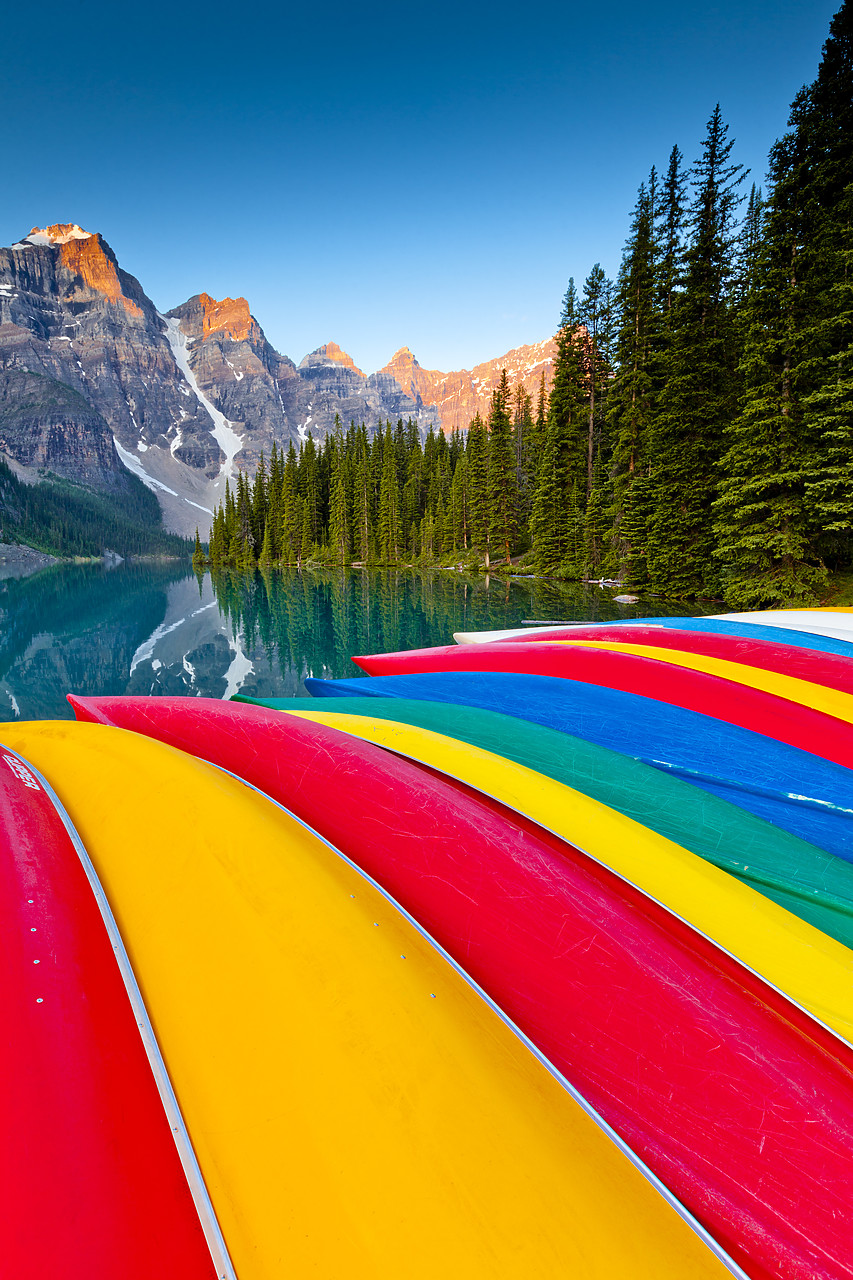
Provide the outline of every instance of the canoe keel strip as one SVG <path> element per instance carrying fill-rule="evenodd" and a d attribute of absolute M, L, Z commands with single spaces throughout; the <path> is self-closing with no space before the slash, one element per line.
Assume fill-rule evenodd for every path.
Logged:
<path fill-rule="evenodd" d="M 270 801 L 209 765 L 138 735 L 94 725 L 45 722 L 4 727 L 0 739 L 51 780 L 95 866 L 127 949 L 239 1280 L 272 1280 L 283 1275 L 426 1278 L 452 1266 L 465 1276 L 602 1278 L 743 1274 L 682 1217 L 577 1103 L 559 1079 L 401 911 L 338 853 Z"/>

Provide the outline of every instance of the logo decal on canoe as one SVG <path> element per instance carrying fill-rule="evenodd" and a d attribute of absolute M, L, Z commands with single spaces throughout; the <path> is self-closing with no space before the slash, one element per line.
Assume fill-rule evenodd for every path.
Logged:
<path fill-rule="evenodd" d="M 4 753 L 3 759 L 14 774 L 23 782 L 26 787 L 36 790 L 41 790 L 40 786 L 31 772 L 22 762 L 15 757 Z"/>

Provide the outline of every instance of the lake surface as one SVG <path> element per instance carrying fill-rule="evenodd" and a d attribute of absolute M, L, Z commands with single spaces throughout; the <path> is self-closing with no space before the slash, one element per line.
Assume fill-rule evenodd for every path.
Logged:
<path fill-rule="evenodd" d="M 547 579 L 467 577 L 451 572 L 349 570 L 257 573 L 253 576 L 195 574 L 184 565 L 120 564 L 115 567 L 55 565 L 26 577 L 0 581 L 0 720 L 72 718 L 66 693 L 188 695 L 226 698 L 239 691 L 252 696 L 306 696 L 303 681 L 307 676 L 338 677 L 361 675 L 350 655 L 452 643 L 453 632 L 519 626 L 523 619 L 594 621 L 688 612 L 653 599 L 618 606 L 610 589 L 560 584 Z"/>

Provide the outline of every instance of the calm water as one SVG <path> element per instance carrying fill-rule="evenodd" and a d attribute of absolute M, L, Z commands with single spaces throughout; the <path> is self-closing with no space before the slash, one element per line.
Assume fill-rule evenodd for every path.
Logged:
<path fill-rule="evenodd" d="M 338 677 L 360 675 L 349 655 L 450 643 L 454 631 L 518 626 L 523 619 L 605 620 L 685 611 L 652 599 L 625 606 L 614 603 L 611 589 L 562 585 L 539 579 L 466 578 L 453 572 L 339 571 L 257 573 L 254 577 L 195 575 L 184 566 L 144 565 L 53 566 L 29 577 L 0 581 L 0 720 L 71 717 L 65 693 L 192 695 L 223 698 L 239 691 L 256 696 L 302 696 L 307 675 Z"/>

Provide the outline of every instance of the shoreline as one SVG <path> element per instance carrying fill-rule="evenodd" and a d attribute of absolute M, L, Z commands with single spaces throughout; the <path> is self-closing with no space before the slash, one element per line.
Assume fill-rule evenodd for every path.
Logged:
<path fill-rule="evenodd" d="M 0 579 L 25 577 L 45 567 L 59 562 L 58 557 L 34 549 L 25 545 L 0 543 Z"/>

